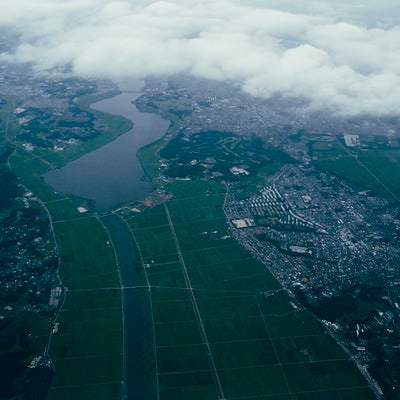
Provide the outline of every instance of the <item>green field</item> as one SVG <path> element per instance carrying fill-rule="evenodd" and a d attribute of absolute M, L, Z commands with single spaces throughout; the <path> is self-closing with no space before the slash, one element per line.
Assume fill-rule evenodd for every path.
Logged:
<path fill-rule="evenodd" d="M 216 399 L 222 397 L 236 399 L 368 399 L 374 398 L 361 374 L 345 353 L 325 331 L 319 322 L 287 295 L 265 266 L 253 260 L 244 249 L 231 238 L 224 238 L 226 226 L 222 209 L 225 193 L 224 186 L 203 181 L 180 181 L 167 187 L 176 194 L 174 199 L 130 219 L 129 223 L 141 248 L 151 291 L 156 359 L 156 381 L 160 399 Z"/>
<path fill-rule="evenodd" d="M 150 180 L 155 187 L 159 186 L 163 182 L 158 180 L 159 176 L 159 166 L 160 168 L 159 155 L 160 149 L 162 149 L 170 139 L 171 136 L 176 136 L 178 129 L 177 118 L 171 114 L 166 115 L 162 115 L 162 117 L 170 121 L 170 125 L 165 135 L 154 143 L 151 143 L 143 147 L 138 151 L 137 156 L 140 162 L 144 172 L 145 177 Z"/>
<path fill-rule="evenodd" d="M 23 185 L 42 201 L 51 216 L 61 261 L 60 276 L 67 290 L 66 300 L 56 320 L 59 324 L 58 332 L 51 336 L 49 352 L 56 368 L 53 383 L 47 398 L 56 400 L 95 399 L 100 400 L 121 399 L 124 393 L 121 294 L 119 277 L 113 251 L 106 232 L 99 220 L 90 212 L 81 215 L 77 210 L 78 205 L 88 205 L 82 200 L 55 193 L 39 176 L 55 166 L 59 166 L 109 141 L 131 127 L 130 122 L 120 118 L 95 112 L 97 118 L 102 118 L 104 134 L 79 146 L 72 147 L 61 153 L 38 149 L 29 153 L 11 140 L 19 128 L 5 106 L 0 117 L 11 119 L 4 136 L 0 138 L 1 142 L 12 146 L 16 149 L 10 160 L 11 168 Z M 25 326 L 29 326 L 32 332 L 40 332 L 40 340 L 36 340 L 32 352 L 35 356 L 43 354 L 52 328 L 49 323 L 43 327 L 43 321 L 27 313 Z"/>
<path fill-rule="evenodd" d="M 164 171 L 165 175 L 171 177 L 185 177 L 198 178 L 203 177 L 225 179 L 236 182 L 238 178 L 231 173 L 231 168 L 239 166 L 245 167 L 247 174 L 254 175 L 259 172 L 270 174 L 276 172 L 283 163 L 290 163 L 294 161 L 283 151 L 270 147 L 259 138 L 244 139 L 240 136 L 229 132 L 213 131 L 200 132 L 188 135 L 185 134 L 185 129 L 183 129 L 162 148 L 159 153 L 162 158 L 168 160 L 168 165 Z"/>
<path fill-rule="evenodd" d="M 53 338 L 50 353 L 56 368 L 56 373 L 49 395 L 49 399 L 75 399 L 80 398 L 117 399 L 121 398 L 122 388 L 121 380 L 122 374 L 122 338 L 121 299 L 119 290 L 106 290 L 96 289 L 91 291 L 75 292 L 69 291 L 66 302 L 59 318 L 60 330 Z"/>
<path fill-rule="evenodd" d="M 317 142 L 313 144 L 312 149 L 313 154 L 317 159 L 317 165 L 322 169 L 330 172 L 344 179 L 371 190 L 387 198 L 391 201 L 400 202 L 400 150 L 396 149 L 369 149 L 352 153 L 338 140 L 332 143 Z"/>

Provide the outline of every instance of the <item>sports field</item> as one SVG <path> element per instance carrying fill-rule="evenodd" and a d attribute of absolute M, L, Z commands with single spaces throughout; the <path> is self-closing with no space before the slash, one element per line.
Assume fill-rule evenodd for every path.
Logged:
<path fill-rule="evenodd" d="M 324 330 L 321 324 L 284 291 L 265 266 L 253 260 L 239 244 L 227 236 L 224 215 L 222 209 L 225 193 L 224 186 L 203 181 L 179 181 L 169 187 L 175 194 L 176 198 L 128 220 L 140 247 L 147 276 L 150 285 L 154 330 L 155 369 L 157 398 L 162 400 L 179 399 L 339 399 L 366 400 L 374 398 L 361 374 L 345 353 Z"/>

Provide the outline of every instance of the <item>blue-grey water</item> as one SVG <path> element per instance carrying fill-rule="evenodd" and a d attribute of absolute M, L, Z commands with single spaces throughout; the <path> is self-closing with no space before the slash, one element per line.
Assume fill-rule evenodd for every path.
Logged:
<path fill-rule="evenodd" d="M 146 385 L 145 374 L 145 349 L 146 299 L 147 289 L 145 290 L 143 286 L 144 282 L 143 269 L 137 269 L 135 265 L 140 264 L 140 260 L 136 253 L 134 242 L 127 226 L 116 214 L 108 214 L 102 218 L 112 240 L 119 264 L 124 290 L 125 349 L 126 381 L 126 400 L 143 400 L 148 399 L 150 390 Z"/>
<path fill-rule="evenodd" d="M 102 212 L 106 211 L 120 203 L 142 197 L 151 189 L 151 184 L 143 180 L 143 170 L 136 154 L 140 148 L 162 137 L 168 128 L 169 122 L 156 115 L 139 112 L 132 102 L 138 97 L 139 93 L 126 92 L 111 98 L 101 101 L 91 106 L 97 110 L 117 115 L 121 115 L 131 120 L 134 125 L 133 129 L 95 151 L 91 152 L 59 169 L 52 171 L 45 175 L 45 181 L 57 191 L 76 195 L 94 200 L 98 211 Z M 119 264 L 124 291 L 125 349 L 126 381 L 126 400 L 143 400 L 149 397 L 145 379 L 145 353 L 144 349 L 146 316 L 145 315 L 146 291 L 142 288 L 143 282 L 142 271 L 134 268 L 139 262 L 129 230 L 123 221 L 117 215 L 110 214 L 103 216 L 103 221 L 111 237 Z"/>
<path fill-rule="evenodd" d="M 44 176 L 45 181 L 53 187 L 56 191 L 79 196 L 95 201 L 97 210 L 103 212 L 123 202 L 143 197 L 151 188 L 150 183 L 143 180 L 143 170 L 136 154 L 140 148 L 155 141 L 163 136 L 168 128 L 169 122 L 158 115 L 140 112 L 132 102 L 138 97 L 141 93 L 125 92 L 114 97 L 92 104 L 92 108 L 104 112 L 125 117 L 133 122 L 134 126 L 131 130 L 109 143 L 94 151 L 89 153 L 59 169 L 51 171 Z"/>

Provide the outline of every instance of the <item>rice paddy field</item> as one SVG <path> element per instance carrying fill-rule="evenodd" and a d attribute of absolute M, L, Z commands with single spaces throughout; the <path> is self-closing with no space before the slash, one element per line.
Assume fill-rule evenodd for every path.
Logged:
<path fill-rule="evenodd" d="M 55 366 L 55 373 L 48 399 L 65 399 L 92 398 L 99 399 L 121 399 L 124 390 L 123 375 L 123 333 L 121 295 L 120 284 L 113 251 L 109 243 L 109 239 L 99 220 L 93 215 L 82 216 L 68 199 L 49 201 L 47 206 L 52 215 L 54 229 L 61 259 L 60 277 L 67 288 L 66 299 L 57 320 L 59 324 L 58 332 L 50 338 L 49 354 Z"/>
<path fill-rule="evenodd" d="M 228 235 L 222 208 L 225 195 L 225 186 L 204 181 L 178 181 L 168 187 L 175 195 L 174 199 L 127 220 L 134 234 L 142 255 L 142 260 L 149 284 L 153 326 L 153 345 L 155 398 L 163 400 L 177 399 L 272 399 L 276 400 L 293 399 L 375 399 L 362 375 L 340 346 L 334 341 L 319 322 L 282 288 L 264 265 L 253 260 L 247 252 Z"/>

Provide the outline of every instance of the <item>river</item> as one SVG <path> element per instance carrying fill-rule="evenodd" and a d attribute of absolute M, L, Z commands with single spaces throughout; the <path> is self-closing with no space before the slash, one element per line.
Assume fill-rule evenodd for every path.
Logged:
<path fill-rule="evenodd" d="M 45 181 L 57 191 L 93 200 L 99 212 L 104 212 L 124 202 L 140 198 L 150 191 L 152 185 L 143 179 L 143 170 L 137 156 L 137 151 L 142 147 L 155 141 L 163 136 L 168 128 L 170 122 L 157 115 L 140 112 L 133 103 L 141 92 L 123 92 L 117 96 L 100 101 L 90 106 L 96 110 L 116 115 L 120 115 L 132 121 L 134 125 L 132 129 L 111 142 L 94 151 L 89 153 L 59 169 L 52 170 L 44 176 Z"/>
<path fill-rule="evenodd" d="M 140 148 L 162 137 L 168 128 L 170 122 L 154 114 L 139 112 L 133 102 L 141 93 L 123 92 L 117 96 L 92 104 L 92 108 L 104 112 L 123 116 L 132 121 L 134 125 L 133 129 L 95 151 L 91 152 L 59 169 L 51 171 L 45 175 L 45 181 L 57 191 L 76 195 L 93 200 L 96 206 L 97 212 L 104 213 L 120 203 L 140 198 L 147 194 L 151 188 L 150 183 L 143 180 L 143 170 L 136 154 Z M 113 244 L 119 264 L 124 291 L 125 360 L 126 370 L 126 385 L 127 399 L 143 400 L 148 397 L 148 389 L 145 384 L 145 315 L 146 289 L 133 287 L 143 285 L 143 280 L 140 276 L 140 271 L 135 268 L 138 263 L 138 258 L 135 252 L 135 247 L 129 230 L 125 223 L 116 215 L 109 213 L 102 217 Z"/>
<path fill-rule="evenodd" d="M 147 289 L 143 288 L 143 277 L 140 276 L 140 271 L 134 266 L 140 263 L 135 252 L 135 246 L 128 227 L 117 215 L 109 214 L 101 219 L 106 227 L 110 235 L 119 262 L 119 266 L 124 287 L 124 320 L 125 340 L 124 349 L 125 353 L 126 377 L 126 400 L 143 400 L 149 397 L 149 390 L 146 386 L 145 373 L 145 325 L 146 319 L 145 312 L 145 308 Z"/>

